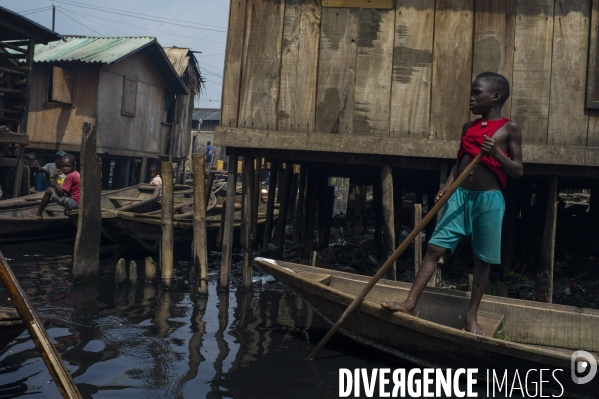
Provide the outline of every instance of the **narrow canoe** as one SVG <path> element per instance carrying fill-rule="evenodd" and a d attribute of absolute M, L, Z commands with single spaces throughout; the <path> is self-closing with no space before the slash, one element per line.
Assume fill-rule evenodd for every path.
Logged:
<path fill-rule="evenodd" d="M 24 323 L 17 311 L 14 308 L 0 307 L 0 351 L 10 342 L 15 338 L 21 334 L 26 328 Z"/>
<path fill-rule="evenodd" d="M 345 321 L 339 331 L 358 341 L 423 367 L 464 368 L 479 368 L 479 378 L 485 379 L 487 370 L 499 376 L 508 375 L 507 383 L 512 384 L 517 371 L 524 385 L 527 370 L 552 369 L 544 375 L 543 393 L 559 395 L 563 388 L 566 397 L 596 397 L 599 390 L 599 375 L 585 385 L 576 385 L 571 378 L 572 356 L 576 350 L 585 350 L 599 362 L 599 310 L 489 296 L 484 296 L 478 312 L 479 322 L 489 336 L 474 335 L 463 330 L 464 318 L 470 300 L 469 293 L 439 288 L 426 288 L 413 316 L 386 310 L 379 305 L 383 301 L 403 301 L 407 296 L 412 284 L 385 280 L 380 280 L 357 308 Z M 256 258 L 258 267 L 290 287 L 329 322 L 335 322 L 369 281 L 371 277 L 261 258 Z M 556 379 L 550 377 L 554 369 Z"/>
<path fill-rule="evenodd" d="M 19 207 L 0 210 L 0 243 L 4 243 L 19 242 L 61 238 L 74 234 L 75 228 L 64 213 L 64 209 L 58 205 L 54 204 L 50 204 L 43 212 L 43 220 L 29 218 L 28 214 L 37 211 L 38 205 L 26 207 Z"/>

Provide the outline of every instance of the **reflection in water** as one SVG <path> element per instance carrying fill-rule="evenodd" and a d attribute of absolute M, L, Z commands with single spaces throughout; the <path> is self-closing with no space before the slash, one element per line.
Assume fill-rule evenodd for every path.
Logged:
<path fill-rule="evenodd" d="M 307 305 L 279 283 L 256 288 L 252 291 L 232 290 L 228 292 L 217 292 L 215 283 L 211 281 L 209 297 L 199 298 L 189 295 L 190 266 L 180 264 L 176 271 L 177 284 L 170 290 L 164 290 L 155 282 L 114 287 L 114 258 L 102 261 L 100 277 L 97 281 L 74 285 L 70 284 L 70 258 L 57 250 L 45 249 L 45 256 L 31 257 L 25 255 L 21 246 L 3 248 L 4 253 L 11 258 L 10 264 L 38 313 L 84 397 L 136 398 L 141 397 L 181 398 L 337 398 L 338 383 L 337 376 L 339 367 L 401 367 L 340 336 L 335 338 L 318 361 L 309 362 L 305 359 L 329 328 Z M 23 334 L 0 351 L 0 398 L 27 395 L 42 398 L 61 398 L 27 332 Z M 9 305 L 6 292 L 0 288 L 0 306 Z"/>

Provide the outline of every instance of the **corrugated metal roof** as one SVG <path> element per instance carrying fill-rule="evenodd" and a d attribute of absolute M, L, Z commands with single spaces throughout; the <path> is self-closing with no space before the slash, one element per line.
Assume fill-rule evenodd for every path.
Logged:
<path fill-rule="evenodd" d="M 64 41 L 58 41 L 52 42 L 46 45 L 42 44 L 37 44 L 35 49 L 34 62 L 75 61 L 93 63 L 100 63 L 109 64 L 117 61 L 155 42 L 157 38 L 151 37 L 112 37 L 108 38 L 100 37 L 64 37 Z"/>
<path fill-rule="evenodd" d="M 185 71 L 188 66 L 189 62 L 189 53 L 190 49 L 186 48 L 170 47 L 164 47 L 163 49 L 178 75 L 181 77 Z"/>
<path fill-rule="evenodd" d="M 220 121 L 221 115 L 221 110 L 212 108 L 194 108 L 192 119 L 197 120 L 201 119 L 204 121 Z"/>

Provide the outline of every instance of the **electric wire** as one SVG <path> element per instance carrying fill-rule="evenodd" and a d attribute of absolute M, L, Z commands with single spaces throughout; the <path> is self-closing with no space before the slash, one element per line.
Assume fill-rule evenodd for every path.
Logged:
<path fill-rule="evenodd" d="M 138 15 L 155 18 L 173 21 L 180 23 L 188 23 L 196 25 L 206 26 L 221 29 L 226 31 L 226 28 L 219 26 L 210 25 L 206 24 L 200 24 L 195 21 L 188 21 L 152 15 L 133 12 L 128 11 L 124 10 L 116 10 L 123 13 L 132 14 L 132 16 Z M 87 4 L 81 5 L 69 0 L 54 0 L 60 3 L 68 4 L 80 7 L 88 8 L 100 11 L 109 12 L 111 13 L 115 10 L 112 8 L 102 7 L 100 6 Z"/>
<path fill-rule="evenodd" d="M 106 37 L 103 34 L 85 25 L 73 18 L 68 15 L 59 9 L 56 10 L 68 18 L 72 20 L 90 30 L 98 34 L 103 37 Z"/>
<path fill-rule="evenodd" d="M 166 21 L 162 21 L 158 19 L 152 19 L 157 17 L 149 18 L 128 14 L 122 12 L 118 12 L 115 10 L 109 11 L 105 11 L 98 8 L 88 6 L 84 6 L 72 3 L 68 3 L 61 0 L 54 0 L 57 2 L 71 6 L 85 8 L 107 13 L 119 15 L 123 15 L 129 17 L 167 24 L 194 29 L 212 31 L 222 33 L 226 33 L 226 30 L 220 30 L 187 25 Z"/>
<path fill-rule="evenodd" d="M 153 31 L 169 35 L 197 40 L 209 42 L 219 44 L 227 44 L 223 42 L 214 41 L 206 39 L 194 37 L 175 34 L 150 28 L 138 26 L 110 19 L 100 17 L 82 13 L 69 9 L 62 7 L 60 9 L 65 9 L 72 13 L 83 16 L 86 16 L 90 18 L 94 18 L 108 21 L 116 23 L 127 26 L 138 28 L 140 29 Z"/>
<path fill-rule="evenodd" d="M 112 30 L 113 30 L 122 34 L 127 35 L 127 33 L 100 23 L 91 19 L 87 18 L 84 16 L 78 13 L 71 10 L 68 10 L 64 8 L 60 8 L 63 10 L 61 11 L 67 11 L 71 13 L 77 14 L 80 17 L 87 20 L 88 21 L 92 22 L 109 29 Z"/>

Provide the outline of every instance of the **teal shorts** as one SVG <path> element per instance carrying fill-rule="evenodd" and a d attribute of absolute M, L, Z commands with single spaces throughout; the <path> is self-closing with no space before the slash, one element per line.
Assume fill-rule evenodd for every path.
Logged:
<path fill-rule="evenodd" d="M 431 238 L 429 243 L 449 250 L 454 252 L 462 236 L 470 236 L 474 255 L 483 261 L 492 264 L 501 264 L 501 241 L 502 221 L 505 209 L 505 205 L 502 193 L 498 190 L 486 191 L 474 191 L 458 188 L 445 205 L 441 211 L 442 215 Z"/>

